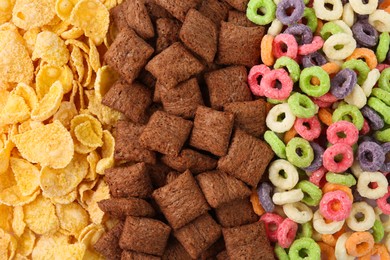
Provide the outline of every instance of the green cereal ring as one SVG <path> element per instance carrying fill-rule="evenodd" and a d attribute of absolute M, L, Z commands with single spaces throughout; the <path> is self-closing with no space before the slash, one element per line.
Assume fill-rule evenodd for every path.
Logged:
<path fill-rule="evenodd" d="M 313 231 L 313 229 L 310 221 L 302 224 L 300 224 L 298 226 L 298 231 L 296 237 L 296 238 L 309 237 L 309 238 L 312 237 Z"/>
<path fill-rule="evenodd" d="M 299 85 L 302 91 L 308 95 L 314 97 L 319 97 L 325 94 L 329 91 L 330 87 L 330 78 L 327 72 L 323 71 L 325 70 L 318 66 L 314 66 L 303 69 L 300 76 L 300 80 Z M 311 80 L 313 77 L 317 77 L 320 81 L 320 85 L 319 86 L 311 84 Z"/>
<path fill-rule="evenodd" d="M 274 2 L 273 1 L 263 0 L 250 0 L 247 6 L 246 14 L 248 19 L 254 23 L 260 25 L 265 25 L 271 23 L 275 18 L 276 6 Z M 259 9 L 264 9 L 264 15 L 257 14 Z"/>
<path fill-rule="evenodd" d="M 279 158 L 286 159 L 286 147 L 282 140 L 278 139 L 280 138 L 272 131 L 268 130 L 264 133 L 264 139 L 271 147 L 271 148 L 274 152 Z"/>
<path fill-rule="evenodd" d="M 322 197 L 322 190 L 317 186 L 311 182 L 306 180 L 301 180 L 296 186 L 297 189 L 300 188 L 304 194 L 304 199 L 300 200 L 309 206 L 317 206 L 319 203 Z"/>
<path fill-rule="evenodd" d="M 326 175 L 326 179 L 328 182 L 343 185 L 348 187 L 352 187 L 354 185 L 356 185 L 356 180 L 352 174 L 345 174 L 329 172 Z"/>
<path fill-rule="evenodd" d="M 386 124 L 390 124 L 390 107 L 388 106 L 383 102 L 379 99 L 375 97 L 370 97 L 367 103 L 369 107 L 370 107 L 380 114 L 383 118 Z"/>
<path fill-rule="evenodd" d="M 331 36 L 338 33 L 343 33 L 344 31 L 340 26 L 333 22 L 326 22 L 321 29 L 320 34 L 324 41 L 325 41 Z"/>
<path fill-rule="evenodd" d="M 376 219 L 372 228 L 372 234 L 374 238 L 375 243 L 378 243 L 383 239 L 384 235 L 384 227 L 381 221 L 377 220 Z"/>
<path fill-rule="evenodd" d="M 312 238 L 304 237 L 305 238 L 301 238 L 294 241 L 289 250 L 289 256 L 291 260 L 299 260 L 303 259 L 312 260 L 321 259 L 321 251 L 320 247 Z M 306 257 L 300 255 L 304 252 L 307 256 Z"/>
<path fill-rule="evenodd" d="M 302 138 L 298 137 L 294 137 L 287 143 L 286 150 L 286 154 L 288 161 L 292 163 L 294 166 L 302 168 L 308 167 L 312 162 L 314 158 L 314 153 L 312 148 L 309 142 L 306 140 Z"/>
<path fill-rule="evenodd" d="M 306 26 L 307 25 L 310 28 L 312 32 L 315 32 L 317 28 L 318 24 L 318 21 L 313 8 L 309 8 L 307 6 L 304 10 L 303 18 L 306 18 L 307 22 Z"/>
<path fill-rule="evenodd" d="M 352 59 L 343 63 L 342 68 L 343 69 L 347 68 L 357 71 L 357 82 L 359 85 L 360 86 L 364 83 L 367 78 L 369 71 L 370 73 L 370 69 L 368 66 L 365 62 L 361 60 Z"/>
<path fill-rule="evenodd" d="M 390 106 L 390 92 L 387 91 L 383 89 L 379 88 L 373 88 L 372 91 L 371 95 L 376 97 L 386 104 L 386 105 Z"/>
<path fill-rule="evenodd" d="M 356 126 L 359 131 L 363 128 L 364 118 L 360 110 L 355 106 L 346 104 L 346 105 L 339 106 L 333 113 L 332 118 L 332 122 L 334 123 L 343 120 L 352 121 L 352 123 Z"/>
<path fill-rule="evenodd" d="M 389 32 L 382 32 L 379 37 L 379 42 L 376 51 L 376 55 L 378 63 L 380 63 L 384 61 L 389 50 L 390 42 L 390 37 Z"/>
<path fill-rule="evenodd" d="M 267 102 L 271 104 L 275 104 L 274 105 L 285 103 L 286 100 L 279 100 L 275 99 L 267 98 Z"/>
<path fill-rule="evenodd" d="M 292 113 L 297 117 L 300 118 L 309 118 L 313 117 L 316 113 L 317 109 L 316 110 L 316 106 L 314 103 L 310 98 L 305 95 L 301 94 L 297 92 L 290 96 L 288 100 L 288 104 Z"/>
<path fill-rule="evenodd" d="M 299 66 L 297 62 L 294 60 L 286 56 L 283 56 L 276 60 L 276 61 L 274 65 L 274 69 L 278 69 L 284 67 L 286 67 L 288 71 L 290 77 L 293 81 L 294 83 L 298 81 L 301 71 Z"/>
<path fill-rule="evenodd" d="M 390 142 L 390 128 L 380 131 L 375 132 L 374 136 L 378 141 L 383 142 Z"/>
<path fill-rule="evenodd" d="M 386 90 L 386 91 L 390 92 L 390 68 L 386 68 L 381 72 L 380 77 L 378 81 L 378 86 L 382 89 Z"/>
<path fill-rule="evenodd" d="M 274 252 L 278 259 L 281 260 L 290 260 L 290 259 L 284 248 L 282 248 L 277 242 L 274 248 Z"/>

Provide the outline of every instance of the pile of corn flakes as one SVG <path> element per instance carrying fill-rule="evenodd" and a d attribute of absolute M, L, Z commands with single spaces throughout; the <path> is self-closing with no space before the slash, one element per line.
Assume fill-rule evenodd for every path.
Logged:
<path fill-rule="evenodd" d="M 98 259 L 103 258 L 93 250 L 93 245 L 106 229 L 115 224 L 97 206 L 98 201 L 109 198 L 109 188 L 103 180 L 104 170 L 113 166 L 114 139 L 110 131 L 115 122 L 124 116 L 100 104 L 102 97 L 117 77 L 115 73 L 101 64 L 102 58 L 111 40 L 109 36 L 109 9 L 122 2 L 114 0 L 0 0 L 0 259 Z"/>

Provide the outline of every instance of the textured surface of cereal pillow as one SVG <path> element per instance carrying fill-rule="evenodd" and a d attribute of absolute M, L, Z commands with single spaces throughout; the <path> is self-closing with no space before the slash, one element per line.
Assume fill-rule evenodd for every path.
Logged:
<path fill-rule="evenodd" d="M 125 9 L 124 11 L 126 20 L 128 25 L 137 32 L 138 35 L 145 39 L 153 38 L 154 34 L 154 28 L 145 5 L 145 0 L 126 0 L 124 3 Z"/>
<path fill-rule="evenodd" d="M 186 15 L 188 11 L 192 8 L 196 8 L 202 1 L 203 0 L 155 0 L 156 3 L 161 6 L 169 12 L 176 18 L 181 21 L 184 21 Z"/>
<path fill-rule="evenodd" d="M 248 198 L 235 200 L 221 206 L 215 210 L 217 219 L 219 224 L 220 224 L 224 227 L 234 227 L 253 223 L 259 220 L 259 218 L 253 210 L 252 205 L 248 197 Z"/>
<path fill-rule="evenodd" d="M 174 43 L 178 41 L 179 41 L 179 33 L 181 26 L 180 22 L 174 19 L 166 18 L 159 18 L 156 22 L 157 37 L 156 44 L 156 53 L 159 53 Z"/>
<path fill-rule="evenodd" d="M 94 249 L 102 255 L 107 259 L 109 259 L 120 260 L 121 258 L 122 250 L 119 245 L 119 240 L 122 233 L 123 227 L 123 222 L 119 222 L 119 223 L 106 233 L 102 235 L 94 245 Z"/>
<path fill-rule="evenodd" d="M 226 20 L 228 14 L 229 6 L 222 0 L 204 0 L 199 8 L 199 11 L 205 16 L 212 20 L 215 24 L 219 26 L 220 22 Z"/>

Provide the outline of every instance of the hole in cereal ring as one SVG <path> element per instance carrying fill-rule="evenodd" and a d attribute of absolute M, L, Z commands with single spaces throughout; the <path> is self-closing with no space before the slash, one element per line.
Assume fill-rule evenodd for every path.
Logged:
<path fill-rule="evenodd" d="M 282 114 L 278 115 L 277 120 L 279 122 L 284 120 L 286 116 L 285 113 L 280 113 Z"/>
<path fill-rule="evenodd" d="M 308 251 L 306 248 L 301 248 L 303 249 L 299 250 L 299 253 L 298 253 L 300 257 L 304 258 L 303 259 L 309 256 Z"/>
<path fill-rule="evenodd" d="M 346 138 L 346 136 L 345 132 L 337 132 L 336 135 L 340 138 Z"/>
<path fill-rule="evenodd" d="M 334 157 L 334 161 L 338 163 L 342 161 L 343 159 L 343 155 L 341 154 L 339 154 Z"/>
<path fill-rule="evenodd" d="M 330 11 L 334 10 L 333 9 L 333 4 L 329 3 L 325 3 L 325 8 Z"/>
<path fill-rule="evenodd" d="M 355 214 L 354 217 L 358 222 L 360 222 L 364 221 L 365 217 L 365 215 L 363 213 L 359 212 Z"/>
<path fill-rule="evenodd" d="M 278 174 L 285 179 L 289 176 L 287 174 L 283 169 L 281 170 L 280 170 Z"/>

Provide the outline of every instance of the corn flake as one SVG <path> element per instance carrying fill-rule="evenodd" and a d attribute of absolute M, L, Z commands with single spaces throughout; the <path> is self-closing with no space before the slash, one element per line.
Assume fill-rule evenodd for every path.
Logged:
<path fill-rule="evenodd" d="M 28 106 L 30 110 L 33 110 L 38 104 L 38 99 L 34 89 L 28 85 L 27 85 L 23 83 L 19 83 L 16 87 L 12 92 L 13 93 L 23 98 L 25 102 Z"/>
<path fill-rule="evenodd" d="M 81 231 L 88 225 L 89 219 L 88 213 L 77 203 L 69 203 L 71 204 L 62 205 L 60 204 L 56 205 L 56 213 L 59 219 L 60 223 L 60 227 L 71 235 L 78 237 Z"/>
<path fill-rule="evenodd" d="M 9 141 L 5 141 L 5 142 L 4 146 L 0 148 L 0 176 L 4 175 L 5 172 L 7 172 L 9 165 L 9 161 L 12 149 L 14 148 L 14 144 L 13 143 Z M 2 183 L 7 183 L 5 182 L 0 181 L 0 188 Z"/>
<path fill-rule="evenodd" d="M 87 208 L 87 201 L 89 201 L 93 193 L 93 190 L 92 190 L 95 186 L 98 180 L 99 179 L 95 179 L 94 181 L 87 182 L 83 182 L 79 185 L 78 189 L 79 199 L 80 206 L 81 205 L 85 208 Z"/>
<path fill-rule="evenodd" d="M 102 147 L 102 157 L 103 157 L 97 164 L 96 168 L 96 172 L 102 175 L 103 175 L 105 170 L 114 166 L 114 158 L 115 140 L 114 138 L 109 131 L 105 130 L 103 132 L 103 141 L 104 143 Z"/>
<path fill-rule="evenodd" d="M 72 27 L 72 28 L 62 33 L 61 34 L 61 38 L 66 39 L 64 40 L 71 39 L 76 39 L 80 37 L 84 34 L 83 30 L 77 27 Z"/>
<path fill-rule="evenodd" d="M 18 187 L 19 186 L 14 185 L 14 186 L 5 189 L 1 192 L 0 193 L 0 203 L 10 206 L 22 206 L 31 202 L 35 200 L 38 195 L 40 194 L 40 190 L 38 190 L 30 195 L 26 196 L 23 196 L 20 191 Z"/>
<path fill-rule="evenodd" d="M 124 115 L 123 114 L 108 107 L 102 104 L 101 103 L 101 99 L 99 99 L 96 95 L 94 91 L 86 91 L 86 94 L 88 98 L 88 110 L 100 120 L 103 124 L 110 125 L 115 125 L 118 120 L 123 119 L 124 119 Z"/>
<path fill-rule="evenodd" d="M 73 133 L 76 138 L 78 142 L 85 146 L 94 148 L 104 145 L 102 140 L 103 136 L 103 132 L 101 123 L 97 119 L 90 115 L 86 114 L 80 114 L 72 119 L 71 124 L 71 133 Z"/>
<path fill-rule="evenodd" d="M 12 18 L 12 10 L 15 3 L 15 0 L 2 0 L 0 3 L 1 3 L 0 14 L 0 24 L 2 24 L 8 21 Z"/>
<path fill-rule="evenodd" d="M 39 58 L 46 62 L 50 65 L 59 66 L 59 67 L 64 65 L 68 62 L 69 58 L 69 51 L 66 46 L 64 41 L 56 34 L 52 32 L 48 31 L 44 31 L 39 33 L 36 39 L 35 46 L 32 56 L 33 61 Z"/>
<path fill-rule="evenodd" d="M 24 221 L 24 216 L 23 207 L 21 206 L 17 206 L 13 208 L 13 213 L 12 228 L 15 234 L 20 237 L 24 233 L 26 225 L 26 224 Z"/>
<path fill-rule="evenodd" d="M 0 229 L 2 229 L 6 231 L 11 231 L 13 214 L 13 208 L 9 206 L 0 204 Z"/>
<path fill-rule="evenodd" d="M 27 30 L 23 35 L 23 37 L 25 41 L 27 49 L 30 55 L 32 55 L 33 51 L 35 47 L 35 45 L 36 39 L 38 35 L 41 31 L 39 28 L 34 28 Z"/>
<path fill-rule="evenodd" d="M 104 233 L 105 231 L 103 226 L 101 225 L 91 224 L 85 228 L 84 229 L 80 234 L 78 238 L 78 240 L 86 246 L 86 251 L 84 257 L 84 259 L 105 259 L 105 258 L 95 251 L 93 247 L 94 245 L 98 240 Z"/>
<path fill-rule="evenodd" d="M 71 64 L 73 68 L 73 72 L 77 72 L 78 78 L 80 82 L 83 79 L 85 71 L 83 55 L 81 51 L 77 46 L 73 46 L 73 48 L 71 52 Z"/>
<path fill-rule="evenodd" d="M 89 45 L 90 49 L 89 56 L 91 65 L 94 71 L 97 72 L 101 66 L 100 60 L 100 56 L 95 44 L 94 43 L 90 38 L 89 41 Z"/>
<path fill-rule="evenodd" d="M 78 113 L 75 104 L 71 102 L 65 101 L 63 102 L 62 102 L 58 110 L 54 116 L 53 115 L 53 120 L 59 120 L 68 130 L 70 127 L 70 123 L 73 117 L 75 117 Z"/>
<path fill-rule="evenodd" d="M 14 173 L 15 179 L 17 183 L 17 185 L 20 191 L 23 196 L 27 196 L 35 192 L 39 187 L 39 172 L 38 168 L 34 165 L 23 159 L 13 158 L 11 158 L 10 161 L 11 168 Z"/>
<path fill-rule="evenodd" d="M 86 177 L 84 178 L 87 180 L 92 180 L 96 179 L 97 174 L 96 170 L 96 166 L 99 160 L 101 159 L 99 155 L 96 151 L 92 151 L 87 157 L 87 160 L 89 164 L 89 171 Z"/>
<path fill-rule="evenodd" d="M 60 168 L 64 168 L 72 159 L 74 151 L 74 147 L 72 138 L 70 134 L 62 124 L 58 121 L 54 121 L 53 123 L 42 126 L 23 133 L 12 136 L 12 140 L 24 158 L 33 163 L 40 163 L 42 167 L 46 166 L 57 169 Z"/>
<path fill-rule="evenodd" d="M 57 254 L 58 253 L 54 251 L 58 246 L 65 245 L 69 244 L 70 237 L 57 232 L 58 233 L 52 234 L 47 234 L 39 237 L 36 243 L 32 253 L 32 259 L 47 260 L 51 260 L 56 258 Z"/>
<path fill-rule="evenodd" d="M 0 230 L 0 259 L 12 259 L 13 255 L 14 256 L 16 248 L 16 239 L 7 232 L 1 229 Z"/>
<path fill-rule="evenodd" d="M 73 9 L 79 0 L 58 0 L 56 1 L 55 10 L 57 15 L 63 20 L 68 20 Z"/>
<path fill-rule="evenodd" d="M 35 234 L 28 228 L 26 228 L 24 232 L 18 240 L 18 246 L 16 252 L 18 254 L 21 256 L 25 256 L 25 257 L 29 256 L 32 252 L 35 244 L 36 238 Z"/>
<path fill-rule="evenodd" d="M 68 66 L 59 67 L 50 65 L 43 65 L 40 69 L 36 77 L 36 88 L 37 94 L 39 99 L 42 99 L 49 91 L 52 85 L 57 81 L 61 82 L 63 88 L 64 94 L 72 90 L 73 74 L 71 70 Z"/>
<path fill-rule="evenodd" d="M 77 196 L 77 190 L 74 190 L 69 193 L 65 195 L 57 197 L 54 197 L 50 198 L 53 203 L 58 204 L 67 204 L 71 203 L 76 200 Z"/>
<path fill-rule="evenodd" d="M 30 118 L 30 109 L 23 98 L 11 92 L 8 96 L 7 102 L 0 112 L 0 125 L 9 124 L 15 124 L 19 122 L 22 122 Z"/>
<path fill-rule="evenodd" d="M 38 106 L 34 109 L 33 109 L 31 113 L 31 117 L 33 120 L 42 121 L 48 119 L 56 113 L 60 106 L 64 93 L 62 85 L 60 81 L 56 81 L 51 87 L 49 91 L 39 102 Z"/>
<path fill-rule="evenodd" d="M 16 26 L 22 29 L 29 30 L 27 29 L 39 27 L 49 23 L 53 19 L 55 15 L 54 6 L 54 1 L 50 0 L 38 0 L 40 1 L 32 0 L 16 0 L 12 15 L 12 20 Z"/>
<path fill-rule="evenodd" d="M 93 88 L 93 84 L 91 84 L 92 79 L 93 69 L 91 65 L 90 60 L 87 54 L 84 53 L 84 58 L 87 64 L 87 72 L 83 85 L 83 87 L 87 87 L 89 89 Z"/>
<path fill-rule="evenodd" d="M 87 210 L 93 223 L 97 224 L 101 224 L 103 221 L 105 214 L 99 207 L 97 203 L 98 202 L 105 199 L 109 199 L 110 198 L 110 194 L 108 185 L 103 181 L 99 181 L 99 182 L 95 191 L 87 202 Z"/>

